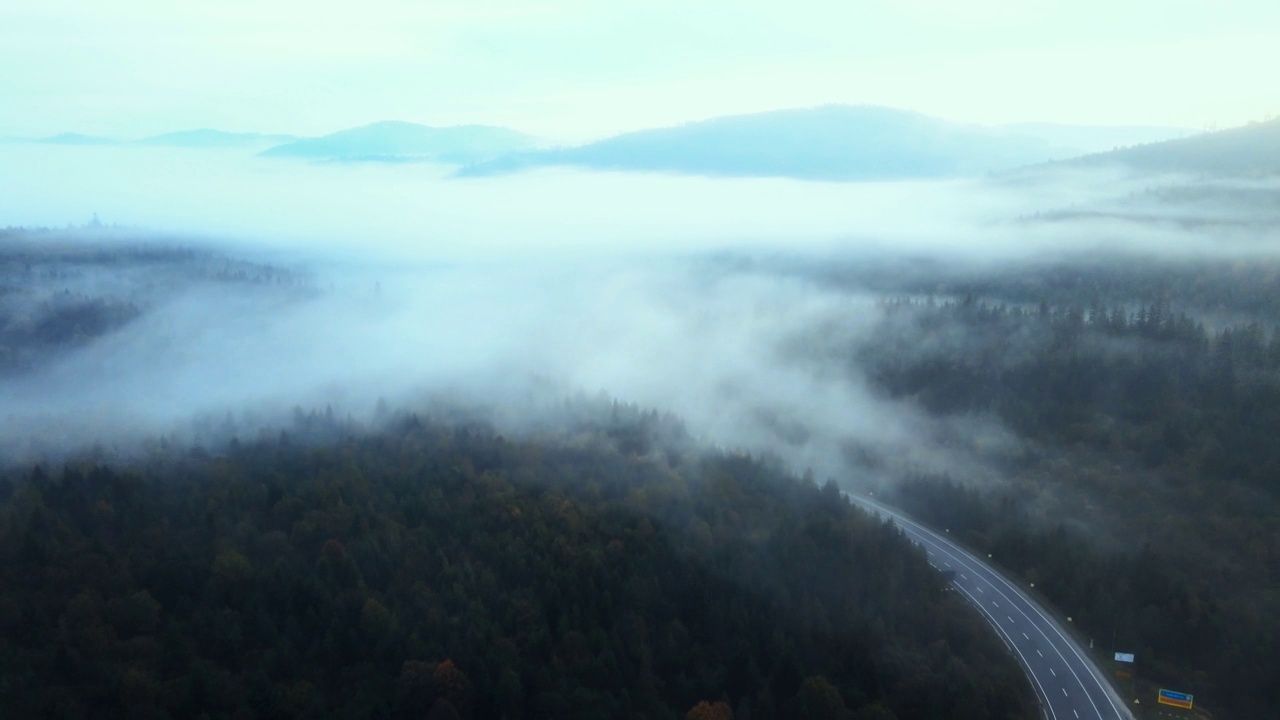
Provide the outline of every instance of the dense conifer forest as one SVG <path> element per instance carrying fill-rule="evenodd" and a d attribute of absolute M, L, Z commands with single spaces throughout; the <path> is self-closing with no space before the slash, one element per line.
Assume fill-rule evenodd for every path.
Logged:
<path fill-rule="evenodd" d="M 0 230 L 0 386 L 5 433 L 0 482 L 0 704 L 23 717 L 448 717 L 1027 718 L 1035 715 L 1030 687 L 997 638 L 902 537 L 845 502 L 839 490 L 878 490 L 886 500 L 955 536 L 1037 590 L 1105 660 L 1113 650 L 1137 654 L 1136 682 L 1186 690 L 1220 719 L 1259 717 L 1280 705 L 1280 530 L 1280 266 L 1270 259 L 1113 255 L 958 263 L 896 255 L 823 261 L 715 256 L 692 263 L 697 284 L 751 277 L 730 289 L 823 299 L 781 319 L 786 332 L 748 334 L 654 380 L 711 398 L 733 396 L 750 415 L 722 450 L 672 416 L 593 398 L 531 408 L 524 358 L 504 368 L 478 415 L 415 400 L 405 380 L 393 401 L 420 414 L 377 410 L 354 421 L 347 407 L 310 411 L 254 401 L 252 375 L 264 364 L 323 375 L 376 358 L 383 349 L 339 342 L 349 337 L 413 343 L 404 325 L 381 337 L 352 331 L 396 307 L 370 273 L 354 273 L 338 292 L 308 272 L 165 241 L 92 243 L 54 233 Z M 842 435 L 837 414 L 876 413 L 920 431 L 906 446 L 877 445 L 876 433 Z M 135 384 L 124 399 L 94 393 L 137 369 L 169 379 L 170 398 Z M 831 407 L 815 395 L 862 387 L 880 403 Z M 716 320 L 766 328 L 771 317 L 749 302 Z M 642 306 L 632 341 L 688 341 L 679 331 L 645 335 L 654 306 Z M 704 369 L 747 359 L 758 387 Z M 215 414 L 192 401 L 211 372 L 224 383 L 198 398 L 228 398 Z M 145 425 L 116 419 L 160 401 L 174 406 Z M 802 471 L 810 459 L 824 462 L 818 481 Z M 461 337 L 424 347 L 448 355 Z M 422 282 L 448 284 L 448 272 L 431 270 Z M 293 344 L 335 335 L 296 356 Z M 438 322 L 434 295 L 420 323 Z"/>
<path fill-rule="evenodd" d="M 870 376 L 881 392 L 918 403 L 940 417 L 995 417 L 1019 439 L 1015 449 L 998 453 L 990 477 L 965 479 L 922 473 L 892 487 L 892 499 L 927 522 L 956 530 L 964 541 L 1035 585 L 1062 612 L 1071 616 L 1107 659 L 1113 650 L 1137 653 L 1139 676 L 1153 683 L 1194 689 L 1202 703 L 1236 717 L 1259 717 L 1280 706 L 1275 678 L 1280 676 L 1280 531 L 1280 347 L 1277 268 L 1273 262 L 1113 262 L 1060 263 L 1018 273 L 943 280 L 960 295 L 882 300 L 878 329 L 853 352 L 852 364 Z"/>
<path fill-rule="evenodd" d="M 787 718 L 1033 718 L 1033 696 L 1015 661 L 980 619 L 895 529 L 852 507 L 834 486 L 790 477 L 769 460 L 693 447 L 674 418 L 597 401 L 573 420 L 532 439 L 507 439 L 485 424 L 402 415 L 369 432 L 325 413 L 300 413 L 292 429 L 215 450 L 155 445 L 147 457 L 113 466 L 88 462 L 10 472 L 0 482 L 0 703 L 12 717 L 680 718 L 686 717 Z"/>

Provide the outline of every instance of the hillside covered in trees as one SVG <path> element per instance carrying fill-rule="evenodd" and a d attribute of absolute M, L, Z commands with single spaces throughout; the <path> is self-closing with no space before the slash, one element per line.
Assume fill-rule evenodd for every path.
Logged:
<path fill-rule="evenodd" d="M 205 247 L 106 233 L 110 242 L 85 242 L 92 234 L 16 228 L 0 228 L 0 377 L 25 373 L 49 364 L 68 353 L 87 346 L 122 329 L 155 308 L 172 301 L 174 297 L 198 288 L 217 288 L 218 292 L 240 295 L 258 288 L 272 288 L 284 294 L 306 294 L 309 278 L 291 269 L 243 260 Z"/>
<path fill-rule="evenodd" d="M 771 462 L 739 454 L 694 449 L 676 419 L 601 401 L 580 401 L 534 439 L 507 439 L 483 423 L 401 415 L 370 432 L 325 413 L 301 413 L 288 431 L 230 442 L 222 451 L 154 443 L 144 458 L 112 465 L 89 462 L 12 471 L 0 479 L 0 705 L 15 717 L 677 718 L 681 717 L 792 718 L 1033 718 L 1033 697 L 1016 663 L 984 624 L 895 529 L 851 507 L 835 487 L 789 477 Z"/>
<path fill-rule="evenodd" d="M 1129 258 L 1095 258 L 951 277 L 934 276 L 931 289 L 946 288 L 944 297 L 916 295 L 881 300 L 876 328 L 848 351 L 847 362 L 886 395 L 916 402 L 937 417 L 994 417 L 1017 438 L 1014 445 L 990 452 L 992 469 L 982 478 L 913 473 L 891 489 L 892 500 L 924 520 L 942 526 L 1030 582 L 1098 644 L 1102 658 L 1113 650 L 1136 653 L 1142 678 L 1195 693 L 1198 701 L 1230 717 L 1258 717 L 1280 705 L 1274 678 L 1280 675 L 1280 536 L 1274 521 L 1280 511 L 1280 314 L 1274 261 L 1158 261 Z"/>
<path fill-rule="evenodd" d="M 1121 165 L 1145 172 L 1158 173 L 1179 173 L 1210 176 L 1265 177 L 1280 174 L 1280 119 L 1273 119 L 1195 136 L 1133 146 L 1065 161 L 1067 165 L 1082 166 Z"/>

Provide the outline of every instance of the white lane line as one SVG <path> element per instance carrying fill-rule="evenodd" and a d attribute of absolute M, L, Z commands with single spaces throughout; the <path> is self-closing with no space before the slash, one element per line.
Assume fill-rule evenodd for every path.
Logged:
<path fill-rule="evenodd" d="M 1024 638 L 1029 640 L 1029 637 L 1026 632 L 1021 633 L 1023 634 Z"/>
<path fill-rule="evenodd" d="M 915 521 L 892 513 L 892 519 L 898 523 L 913 525 L 923 541 L 927 541 L 945 554 L 958 560 L 952 551 L 973 561 L 978 568 L 987 570 L 989 574 L 1025 602 L 1030 610 L 1047 625 L 1049 629 L 1065 643 L 1068 651 L 1073 655 L 1095 683 L 1107 702 L 1112 708 L 1116 718 L 1133 717 L 1126 715 L 1122 715 L 1115 703 L 1111 689 L 1098 675 L 1090 662 L 1085 660 L 1075 643 L 1067 639 L 1061 628 L 1052 620 L 1032 601 L 1021 596 L 1020 591 L 998 572 L 983 565 L 981 561 L 947 539 Z M 1063 654 L 1060 645 L 1050 640 L 1051 647 L 1067 666 L 1068 670 L 1079 684 L 1096 712 L 1102 717 L 1101 712 L 1088 689 Z M 1026 612 L 1013 603 L 1022 615 L 1028 619 L 1042 636 L 1049 640 L 1048 635 L 1039 623 L 1033 622 Z M 993 589 L 1004 598 L 1010 597 L 993 584 Z"/>
<path fill-rule="evenodd" d="M 999 603 L 993 600 L 992 602 L 993 606 L 998 607 L 999 607 Z"/>
<path fill-rule="evenodd" d="M 1036 651 L 1038 655 L 1042 658 L 1044 657 L 1042 652 L 1038 649 Z"/>
<path fill-rule="evenodd" d="M 1063 691 L 1064 696 L 1068 696 L 1067 690 L 1064 688 L 1062 688 L 1062 693 Z"/>
<path fill-rule="evenodd" d="M 909 525 L 913 527 L 923 542 L 927 542 L 948 556 L 956 558 L 951 551 L 973 561 L 975 566 L 986 570 L 1016 595 L 1018 591 L 999 573 L 983 565 L 979 560 L 941 536 L 917 522 L 892 513 L 891 518 L 902 526 Z M 1039 617 L 1067 646 L 1068 651 L 1072 653 L 1094 681 L 1115 713 L 1117 718 L 1123 717 L 1116 707 L 1111 694 L 1090 665 L 1056 625 L 1032 602 L 1023 598 L 1029 609 Z M 1062 658 L 1068 669 L 1085 692 L 1086 698 L 1101 718 L 1101 713 L 1088 690 L 1075 671 L 1067 661 L 1058 645 L 1050 641 L 1052 649 Z M 1029 617 L 1027 613 L 1010 600 L 1023 616 L 1048 640 L 1048 636 L 1042 628 Z M 1000 589 L 993 584 L 993 588 L 1002 596 L 1009 599 Z"/>
<path fill-rule="evenodd" d="M 997 620 L 978 602 L 976 598 L 962 586 L 956 585 L 957 589 L 966 596 L 969 600 L 989 622 L 1004 642 L 1017 654 L 1023 665 L 1028 671 L 1027 673 L 1039 691 L 1040 697 L 1045 700 L 1051 720 L 1057 720 L 1056 712 L 1039 678 L 1035 673 L 1030 671 L 1030 665 L 1020 649 L 1008 642 L 1007 636 L 1000 627 Z"/>
<path fill-rule="evenodd" d="M 978 588 L 977 588 L 979 592 L 986 592 L 982 589 L 983 588 L 979 586 Z"/>
<path fill-rule="evenodd" d="M 1067 652 L 1074 656 L 1102 693 L 1117 719 L 1133 718 L 1128 712 L 1121 713 L 1114 690 L 1099 675 L 1099 670 L 1082 655 L 1082 651 L 1073 640 L 1068 639 L 1064 630 L 1039 607 L 1036 602 L 1026 597 L 1003 575 L 945 537 L 909 518 L 901 515 L 880 503 L 858 497 L 860 504 L 870 505 L 874 511 L 898 525 L 905 534 L 916 536 L 922 546 L 930 545 L 944 554 L 965 564 L 966 560 L 973 564 L 966 569 L 984 571 L 1026 604 L 1029 611 L 1037 616 L 1066 646 Z M 1050 642 L 1051 650 L 1064 661 L 1069 672 L 1081 686 L 1087 699 L 1099 717 L 1103 717 L 1091 693 L 1064 655 L 1061 645 L 1050 640 L 1044 628 L 1030 617 L 1017 603 L 1010 600 L 1019 613 L 1028 619 L 1036 630 Z M 979 576 L 991 583 L 997 594 L 1010 599 L 992 580 L 981 576 L 983 572 L 977 572 Z M 979 592 L 986 592 L 979 587 Z"/>
<path fill-rule="evenodd" d="M 1010 624 L 1014 624 L 1015 621 L 1014 621 L 1012 617 L 1007 615 L 1008 621 L 1009 619 Z"/>
<path fill-rule="evenodd" d="M 1073 712 L 1076 718 L 1079 718 L 1079 714 L 1077 710 L 1073 709 Z"/>
<path fill-rule="evenodd" d="M 968 579 L 967 576 L 962 573 L 960 575 L 961 578 L 966 580 Z"/>
<path fill-rule="evenodd" d="M 1050 671 L 1053 676 L 1056 677 L 1056 671 L 1053 670 L 1053 668 L 1050 668 Z"/>
<path fill-rule="evenodd" d="M 951 563 L 949 562 L 944 561 L 944 564 L 948 566 L 948 567 L 952 567 Z"/>

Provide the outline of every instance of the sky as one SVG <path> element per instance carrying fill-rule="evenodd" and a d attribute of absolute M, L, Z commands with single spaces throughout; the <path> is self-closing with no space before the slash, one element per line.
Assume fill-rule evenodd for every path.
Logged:
<path fill-rule="evenodd" d="M 356 3 L 249 0 L 185 3 L 160 0 L 0 0 L 0 137 L 76 132 L 131 138 L 199 126 L 247 132 L 319 134 L 388 118 L 443 125 L 475 122 L 510 126 L 555 140 L 585 140 L 622 131 L 728 114 L 834 103 L 891 105 L 964 122 L 991 124 L 1030 121 L 1224 128 L 1280 114 L 1280 88 L 1270 70 L 1280 66 L 1280 4 L 1270 0 L 967 0 L 791 0 L 785 3 L 667 0 L 626 3 L 573 0 L 368 0 Z"/>

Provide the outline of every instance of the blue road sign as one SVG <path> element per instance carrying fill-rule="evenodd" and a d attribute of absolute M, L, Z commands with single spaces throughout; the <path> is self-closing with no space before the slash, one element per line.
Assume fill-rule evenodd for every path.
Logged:
<path fill-rule="evenodd" d="M 1186 709 L 1191 709 L 1193 705 L 1193 695 L 1164 689 L 1160 689 L 1158 695 L 1158 703 Z"/>

